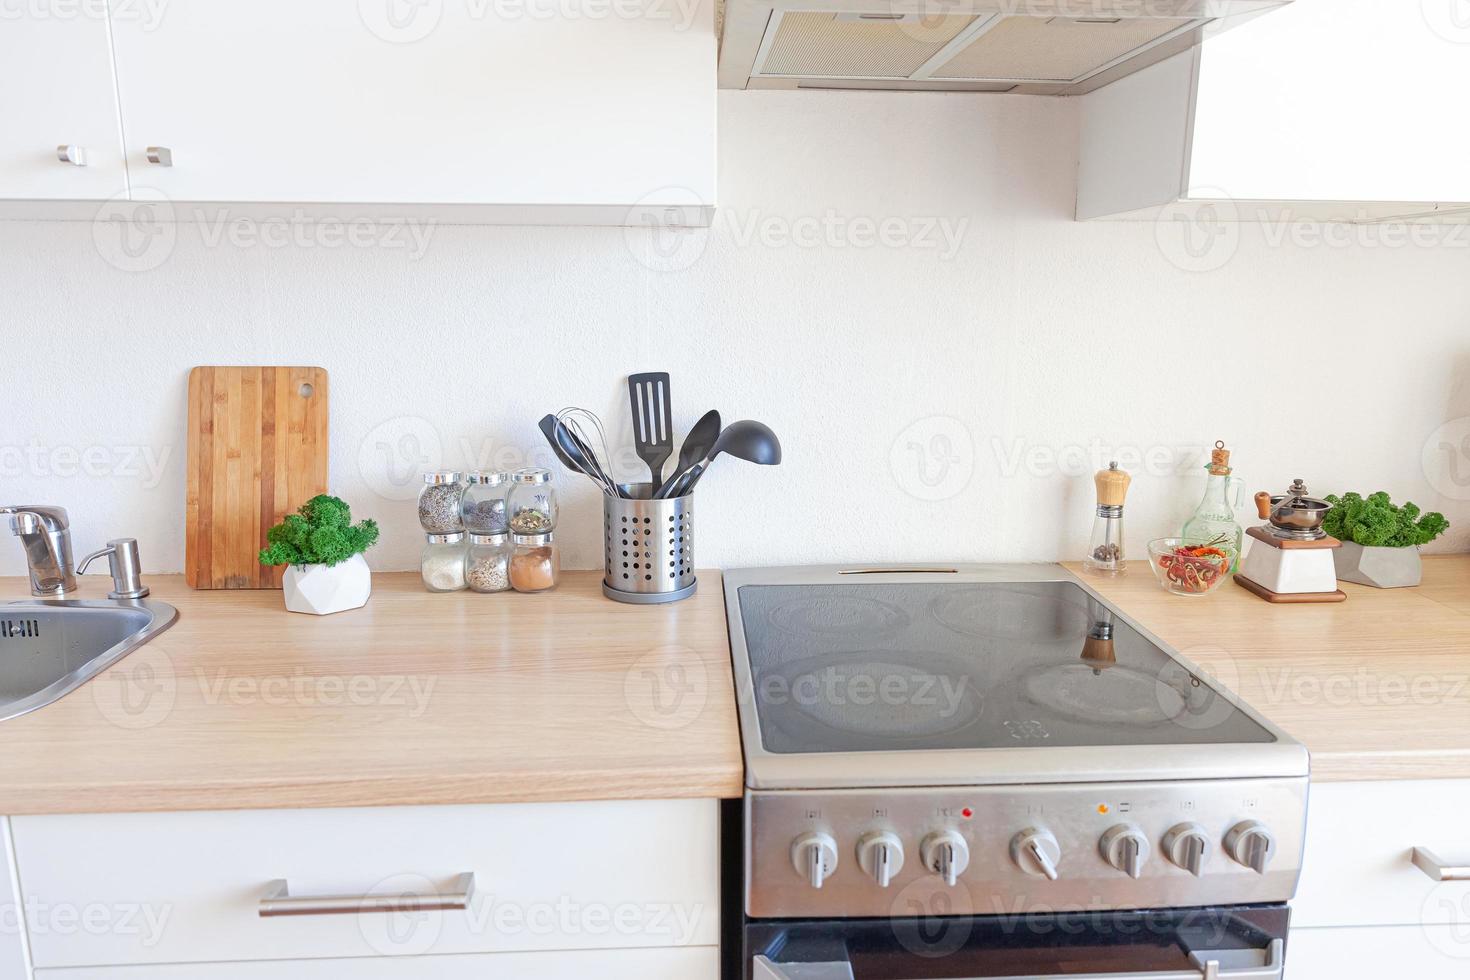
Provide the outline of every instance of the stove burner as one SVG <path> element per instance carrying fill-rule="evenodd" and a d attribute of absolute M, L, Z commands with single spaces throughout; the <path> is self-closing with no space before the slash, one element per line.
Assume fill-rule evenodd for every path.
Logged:
<path fill-rule="evenodd" d="M 1173 721 L 1185 713 L 1186 701 L 1175 689 L 1156 676 L 1124 666 L 1113 665 L 1099 671 L 1089 664 L 1078 663 L 1050 666 L 1030 673 L 1024 680 L 1023 688 L 1027 696 L 1037 704 L 1074 721 L 1143 727 L 1150 727 Z"/>
<path fill-rule="evenodd" d="M 773 626 L 792 635 L 851 636 L 894 632 L 909 626 L 910 617 L 896 606 L 872 598 L 849 595 L 823 595 L 803 597 L 786 602 L 769 611 L 769 621 Z"/>
<path fill-rule="evenodd" d="M 819 745 L 847 751 L 858 747 L 855 742 L 878 747 L 948 735 L 979 722 L 983 704 L 967 668 L 938 654 L 925 652 L 860 651 L 845 655 L 807 658 L 764 673 L 757 684 L 756 697 L 759 709 L 802 745 Z"/>
<path fill-rule="evenodd" d="M 1080 642 L 1091 626 L 1086 610 L 1053 594 L 1044 595 L 998 586 L 985 586 L 976 588 L 946 590 L 929 604 L 930 614 L 944 626 L 956 632 L 977 637 L 1032 641 L 1076 636 Z"/>

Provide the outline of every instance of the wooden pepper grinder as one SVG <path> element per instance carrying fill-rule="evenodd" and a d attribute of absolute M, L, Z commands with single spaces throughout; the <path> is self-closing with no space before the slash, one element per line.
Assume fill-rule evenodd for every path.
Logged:
<path fill-rule="evenodd" d="M 1107 575 L 1117 575 L 1125 570 L 1125 556 L 1123 550 L 1123 514 L 1125 497 L 1131 481 L 1130 475 L 1118 468 L 1117 461 L 1112 461 L 1107 469 L 1098 471 L 1095 477 L 1097 496 L 1097 508 L 1089 552 L 1084 560 L 1084 568 L 1095 573 Z"/>

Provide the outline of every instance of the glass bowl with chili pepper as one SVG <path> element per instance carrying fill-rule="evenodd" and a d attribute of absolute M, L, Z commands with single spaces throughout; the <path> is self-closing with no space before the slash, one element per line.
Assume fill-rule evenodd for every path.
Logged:
<path fill-rule="evenodd" d="M 1170 537 L 1152 540 L 1148 546 L 1151 567 L 1161 586 L 1175 595 L 1190 596 L 1208 595 L 1228 578 L 1232 561 L 1228 551 L 1212 545 L 1187 545 L 1180 538 Z"/>

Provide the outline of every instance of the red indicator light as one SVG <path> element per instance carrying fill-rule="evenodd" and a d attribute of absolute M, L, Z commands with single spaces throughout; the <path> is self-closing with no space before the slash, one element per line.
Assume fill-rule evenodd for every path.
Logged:
<path fill-rule="evenodd" d="M 968 819 L 973 816 L 973 809 L 966 807 L 961 812 L 963 818 Z"/>

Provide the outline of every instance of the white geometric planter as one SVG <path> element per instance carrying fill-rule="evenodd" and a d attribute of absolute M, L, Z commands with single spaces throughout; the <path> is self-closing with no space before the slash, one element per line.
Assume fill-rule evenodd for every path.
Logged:
<path fill-rule="evenodd" d="M 324 615 L 357 608 L 366 604 L 371 593 L 371 573 L 363 555 L 359 554 L 334 566 L 321 564 L 291 565 L 285 571 L 282 583 L 286 608 L 293 612 Z"/>
<path fill-rule="evenodd" d="M 1415 547 L 1366 547 L 1348 540 L 1333 552 L 1338 580 L 1381 588 L 1413 587 L 1419 585 L 1422 577 L 1422 565 L 1419 549 Z"/>

